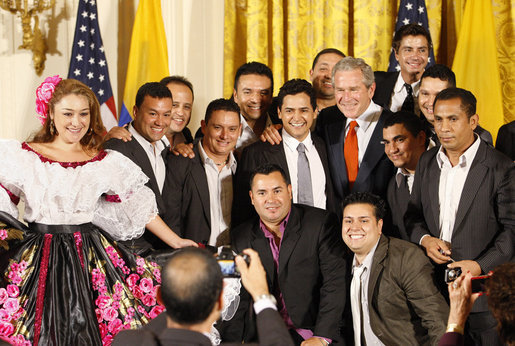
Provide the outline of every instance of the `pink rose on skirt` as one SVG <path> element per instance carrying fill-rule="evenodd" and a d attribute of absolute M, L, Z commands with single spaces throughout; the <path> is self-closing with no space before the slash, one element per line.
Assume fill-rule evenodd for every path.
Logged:
<path fill-rule="evenodd" d="M 0 335 L 8 337 L 13 334 L 14 330 L 14 326 L 10 323 L 4 321 L 0 321 Z"/>
<path fill-rule="evenodd" d="M 0 288 L 0 304 L 4 304 L 6 300 L 9 296 L 9 295 L 6 289 L 4 288 Z"/>
<path fill-rule="evenodd" d="M 107 308 L 108 309 L 103 310 L 102 315 L 103 319 L 107 321 L 112 321 L 118 317 L 118 311 L 111 307 Z"/>
<path fill-rule="evenodd" d="M 105 295 L 100 295 L 96 300 L 95 302 L 98 307 L 102 309 L 104 309 L 111 305 L 111 298 Z"/>
<path fill-rule="evenodd" d="M 10 297 L 14 297 L 14 298 L 18 297 L 19 293 L 19 289 L 18 286 L 12 284 L 7 286 L 7 293 L 8 293 Z"/>
<path fill-rule="evenodd" d="M 149 314 L 151 318 L 155 318 L 156 317 L 164 311 L 164 307 L 160 305 L 157 305 L 152 308 Z"/>
<path fill-rule="evenodd" d="M 156 302 L 155 296 L 151 295 L 152 294 L 148 294 L 144 296 L 142 300 L 145 305 L 149 306 L 153 306 L 157 303 Z"/>
<path fill-rule="evenodd" d="M 7 230 L 3 229 L 0 229 L 0 238 L 1 240 L 5 240 L 8 236 L 8 234 Z"/>
<path fill-rule="evenodd" d="M 117 318 L 110 322 L 109 321 L 108 328 L 109 332 L 113 334 L 117 334 L 123 327 L 123 325 L 122 321 L 118 318 Z"/>
<path fill-rule="evenodd" d="M 152 291 L 153 289 L 153 282 L 151 279 L 147 278 L 142 278 L 139 285 L 140 288 L 143 292 L 148 293 Z"/>
<path fill-rule="evenodd" d="M 15 298 L 7 298 L 4 304 L 4 308 L 9 314 L 13 314 L 18 311 L 18 310 L 20 306 L 18 300 Z"/>
<path fill-rule="evenodd" d="M 137 283 L 140 277 L 136 274 L 131 274 L 126 280 L 126 281 L 130 288 L 134 286 L 138 284 Z"/>

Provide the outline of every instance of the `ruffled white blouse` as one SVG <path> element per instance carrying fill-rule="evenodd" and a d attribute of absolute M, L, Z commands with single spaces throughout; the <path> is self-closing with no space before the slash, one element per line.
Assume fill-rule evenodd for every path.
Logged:
<path fill-rule="evenodd" d="M 149 180 L 137 165 L 120 153 L 110 150 L 102 151 L 94 158 L 88 161 L 68 163 L 58 162 L 45 158 L 26 145 L 14 140 L 0 140 L 0 210 L 18 218 L 18 210 L 15 203 L 19 197 L 25 204 L 24 220 L 31 222 L 53 225 L 58 224 L 79 224 L 91 222 L 109 234 L 116 240 L 126 240 L 136 238 L 142 235 L 146 226 L 158 213 L 154 193 L 144 184 Z"/>

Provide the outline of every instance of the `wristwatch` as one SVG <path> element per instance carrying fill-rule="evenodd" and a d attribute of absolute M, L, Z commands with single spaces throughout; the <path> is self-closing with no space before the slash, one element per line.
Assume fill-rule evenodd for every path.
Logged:
<path fill-rule="evenodd" d="M 254 303 L 256 303 L 261 300 L 263 299 L 267 299 L 271 301 L 275 306 L 277 306 L 277 302 L 275 298 L 272 294 L 261 294 L 255 299 Z"/>

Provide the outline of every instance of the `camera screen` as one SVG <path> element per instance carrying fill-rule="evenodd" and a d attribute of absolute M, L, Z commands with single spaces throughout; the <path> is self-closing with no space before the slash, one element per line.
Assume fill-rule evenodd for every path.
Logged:
<path fill-rule="evenodd" d="M 236 270 L 234 261 L 232 260 L 218 260 L 222 273 L 225 276 L 232 276 L 236 274 Z"/>

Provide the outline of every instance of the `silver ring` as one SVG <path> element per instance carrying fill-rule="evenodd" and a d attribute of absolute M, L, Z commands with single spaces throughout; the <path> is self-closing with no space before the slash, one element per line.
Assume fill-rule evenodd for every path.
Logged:
<path fill-rule="evenodd" d="M 452 286 L 453 286 L 454 289 L 457 289 L 458 287 L 458 286 L 457 282 L 454 282 Z"/>

